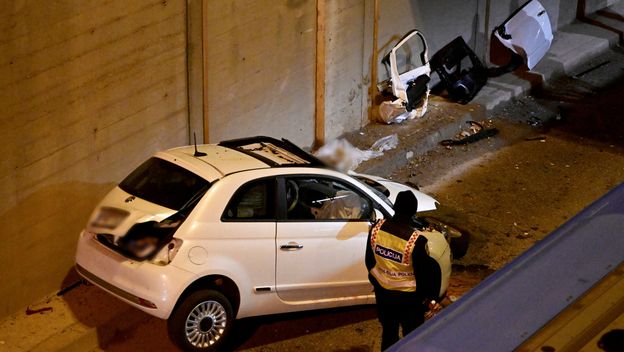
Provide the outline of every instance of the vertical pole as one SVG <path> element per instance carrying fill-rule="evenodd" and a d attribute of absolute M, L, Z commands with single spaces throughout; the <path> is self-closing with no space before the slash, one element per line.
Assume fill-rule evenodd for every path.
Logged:
<path fill-rule="evenodd" d="M 325 143 L 325 24 L 326 4 L 326 0 L 316 0 L 316 48 L 315 69 L 316 73 L 315 82 L 315 138 L 314 142 L 316 149 Z"/>
<path fill-rule="evenodd" d="M 368 118 L 369 122 L 374 120 L 373 109 L 375 105 L 375 98 L 377 95 L 377 83 L 378 54 L 378 37 L 379 7 L 379 0 L 374 0 L 373 30 L 372 56 L 371 57 L 371 78 L 369 90 L 369 101 L 370 105 L 368 111 Z"/>
<path fill-rule="evenodd" d="M 209 124 L 209 94 L 208 85 L 209 81 L 208 72 L 209 74 L 208 65 L 208 25 L 207 21 L 208 17 L 208 0 L 202 0 L 202 69 L 203 91 L 203 143 L 210 143 Z"/>

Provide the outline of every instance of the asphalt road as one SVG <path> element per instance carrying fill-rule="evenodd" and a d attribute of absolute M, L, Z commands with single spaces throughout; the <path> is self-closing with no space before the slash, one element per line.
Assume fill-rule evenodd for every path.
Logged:
<path fill-rule="evenodd" d="M 466 146 L 449 149 L 442 147 L 411 161 L 409 165 L 389 176 L 396 180 L 416 182 L 444 205 L 437 215 L 471 233 L 473 240 L 467 255 L 454 263 L 455 269 L 449 289 L 450 294 L 460 296 L 494 270 L 499 268 L 538 241 L 594 200 L 624 180 L 624 102 L 624 82 L 621 78 L 624 66 L 621 53 L 612 52 L 596 60 L 597 65 L 605 61 L 610 62 L 576 78 L 565 78 L 546 88 L 535 91 L 532 96 L 517 101 L 493 114 L 491 123 L 500 130 L 498 136 Z M 380 327 L 376 320 L 374 307 L 366 306 L 247 319 L 240 321 L 233 337 L 232 349 L 243 351 L 379 351 Z M 175 350 L 167 338 L 165 322 L 132 309 L 128 314 L 139 323 L 124 329 L 112 327 L 110 342 L 97 348 L 104 351 Z"/>

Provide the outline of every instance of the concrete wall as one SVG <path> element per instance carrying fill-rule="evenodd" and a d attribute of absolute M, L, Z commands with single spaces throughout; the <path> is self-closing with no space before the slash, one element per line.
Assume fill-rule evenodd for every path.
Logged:
<path fill-rule="evenodd" d="M 328 141 L 348 131 L 356 130 L 367 123 L 367 114 L 365 105 L 362 101 L 367 101 L 367 85 L 369 81 L 370 68 L 369 64 L 370 56 L 365 58 L 364 51 L 365 41 L 373 42 L 371 38 L 365 38 L 366 25 L 365 16 L 370 15 L 365 0 L 331 0 L 327 2 L 326 33 L 326 59 L 325 120 L 325 136 Z"/>
<path fill-rule="evenodd" d="M 370 76 L 370 68 L 372 53 L 372 40 L 373 12 L 372 1 L 358 0 L 329 0 L 327 11 L 327 31 L 326 44 L 327 48 L 326 71 L 326 125 L 325 131 L 327 139 L 332 139 L 346 132 L 358 129 L 368 123 L 368 115 Z M 388 78 L 383 65 L 379 62 L 385 53 L 408 31 L 414 28 L 421 30 L 427 37 L 430 55 L 462 33 L 469 44 L 477 46 L 484 35 L 479 30 L 478 0 L 449 0 L 441 7 L 439 3 L 423 0 L 380 1 L 377 72 L 379 81 Z M 454 8 L 453 12 L 449 14 L 448 8 Z M 373 108 L 373 118 L 377 112 Z"/>
<path fill-rule="evenodd" d="M 0 155 L 0 224 L 0 279 L 0 317 L 15 311 L 60 288 L 73 263 L 76 239 L 95 203 L 134 167 L 154 151 L 188 143 L 185 35 L 185 2 L 172 0 L 110 1 L 59 0 L 47 2 L 35 1 L 0 1 Z"/>
<path fill-rule="evenodd" d="M 304 146 L 311 146 L 314 138 L 314 90 L 316 5 L 314 0 L 239 0 L 231 1 L 209 0 L 206 22 L 208 26 L 208 37 L 204 39 L 208 50 L 208 112 L 210 143 L 226 139 L 260 134 L 288 138 Z"/>

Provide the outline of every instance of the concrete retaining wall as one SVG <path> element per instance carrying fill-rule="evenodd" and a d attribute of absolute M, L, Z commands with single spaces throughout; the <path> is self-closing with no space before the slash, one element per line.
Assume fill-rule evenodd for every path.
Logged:
<path fill-rule="evenodd" d="M 77 1 L 63 0 L 50 2 L 9 1 L 0 3 L 0 152 L 0 221 L 3 225 L 0 234 L 0 297 L 0 317 L 13 312 L 61 287 L 64 279 L 73 264 L 76 240 L 96 202 L 141 161 L 157 150 L 187 143 L 188 138 L 185 33 L 185 3 L 181 1 L 153 0 L 129 1 Z"/>
<path fill-rule="evenodd" d="M 208 117 L 211 142 L 259 134 L 288 138 L 302 145 L 311 145 L 314 137 L 314 89 L 316 6 L 314 0 L 245 0 L 231 1 L 209 0 L 206 22 L 208 26 L 208 37 L 204 39 L 208 49 Z"/>

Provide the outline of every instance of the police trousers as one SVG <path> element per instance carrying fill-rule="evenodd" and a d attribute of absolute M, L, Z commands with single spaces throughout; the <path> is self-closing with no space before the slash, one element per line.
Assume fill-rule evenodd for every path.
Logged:
<path fill-rule="evenodd" d="M 402 335 L 405 336 L 422 324 L 424 321 L 424 315 L 426 311 L 426 307 L 423 303 L 423 299 L 418 293 L 388 290 L 378 285 L 374 285 L 378 318 L 382 326 L 382 333 L 381 350 L 383 351 L 399 341 L 399 328 L 402 328 Z"/>

